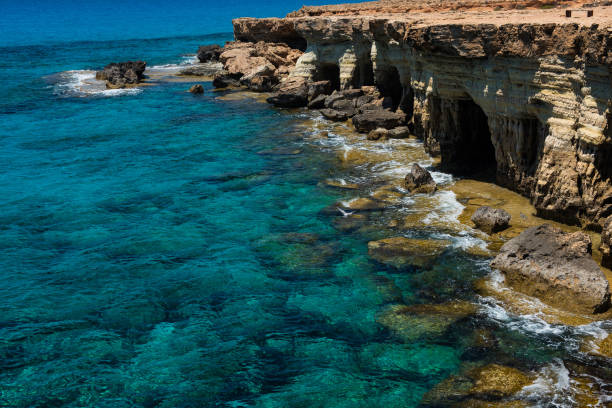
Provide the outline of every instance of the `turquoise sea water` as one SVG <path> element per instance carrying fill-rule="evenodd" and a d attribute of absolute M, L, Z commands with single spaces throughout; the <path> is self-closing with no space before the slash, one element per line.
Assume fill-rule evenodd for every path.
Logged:
<path fill-rule="evenodd" d="M 417 407 L 426 392 L 451 375 L 492 362 L 512 366 L 551 382 L 524 394 L 533 406 L 573 406 L 564 387 L 566 367 L 595 365 L 577 351 L 583 333 L 602 331 L 602 326 L 574 329 L 510 315 L 499 306 L 477 297 L 471 283 L 490 273 L 486 260 L 467 255 L 460 247 L 466 236 L 446 236 L 440 231 L 402 230 L 401 235 L 423 238 L 446 238 L 455 243 L 428 268 L 392 268 L 374 261 L 367 256 L 367 242 L 401 233 L 387 227 L 391 218 L 399 218 L 414 202 L 396 204 L 386 212 L 371 214 L 362 228 L 341 228 L 342 219 L 332 204 L 366 192 L 334 189 L 320 183 L 327 178 L 358 181 L 368 188 L 375 188 L 389 170 L 405 171 L 375 163 L 346 167 L 337 158 L 347 141 L 329 125 L 330 138 L 315 137 L 327 125 L 311 112 L 282 112 L 253 99 L 213 92 L 207 82 L 202 98 L 186 93 L 187 83 L 169 81 L 127 92 L 79 92 L 79 75 L 113 61 L 142 58 L 152 67 L 184 63 L 199 45 L 230 40 L 231 34 L 205 34 L 225 29 L 228 19 L 246 10 L 281 15 L 297 5 L 267 3 L 262 7 L 236 2 L 197 32 L 198 21 L 186 12 L 190 2 L 166 9 L 170 22 L 152 31 L 147 24 L 164 20 L 163 13 L 130 6 L 103 9 L 113 18 L 105 28 L 87 26 L 106 15 L 91 7 L 87 16 L 68 6 L 63 10 L 77 20 L 74 27 L 42 24 L 27 39 L 14 21 L 0 20 L 7 33 L 0 63 L 0 236 L 0 407 Z M 461 300 L 477 303 L 479 312 L 466 317 L 414 316 L 394 331 L 381 321 L 393 305 L 441 304 Z M 40 21 L 58 21 L 47 2 L 12 10 L 33 25 L 31 11 L 40 12 Z M 153 16 L 136 27 L 126 27 L 127 40 L 117 40 L 122 24 L 143 14 Z M 476 338 L 485 331 L 493 340 L 484 348 Z M 219 9 L 199 7 L 195 14 Z M 452 177 L 438 173 L 447 184 Z M 94 41 L 110 35 L 111 41 Z"/>

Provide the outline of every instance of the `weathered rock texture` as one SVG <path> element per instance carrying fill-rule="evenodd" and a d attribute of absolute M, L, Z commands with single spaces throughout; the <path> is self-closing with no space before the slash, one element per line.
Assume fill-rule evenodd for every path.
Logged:
<path fill-rule="evenodd" d="M 342 90 L 375 84 L 382 96 L 391 100 L 391 111 L 403 115 L 432 154 L 441 156 L 442 166 L 453 171 L 466 173 L 495 168 L 498 183 L 530 197 L 540 216 L 599 229 L 607 216 L 612 215 L 612 164 L 606 157 L 612 153 L 611 97 L 612 25 L 592 25 L 560 19 L 560 9 L 537 21 L 560 21 L 555 23 L 520 23 L 521 15 L 512 15 L 508 25 L 491 14 L 489 21 L 501 21 L 497 23 L 448 23 L 415 19 L 409 15 L 364 15 L 275 19 L 239 19 L 234 21 L 236 37 L 241 40 L 301 44 L 304 50 L 290 76 L 312 81 L 329 80 Z M 378 123 L 364 122 L 360 113 L 352 121 L 366 132 L 382 126 Z"/>
<path fill-rule="evenodd" d="M 502 209 L 497 209 L 487 206 L 480 206 L 475 212 L 470 219 L 476 226 L 478 228 L 490 234 L 501 231 L 509 227 L 509 223 L 511 219 L 510 213 Z"/>
<path fill-rule="evenodd" d="M 253 90 L 258 91 L 271 91 L 282 79 L 286 78 L 303 52 L 281 43 L 268 43 L 261 41 L 256 43 L 242 42 L 227 43 L 218 59 L 223 63 L 225 71 L 219 85 L 227 84 L 228 80 L 235 80 Z"/>
<path fill-rule="evenodd" d="M 604 274 L 591 256 L 591 241 L 589 236 L 582 232 L 566 233 L 547 224 L 536 227 L 529 228 L 520 235 L 504 244 L 499 254 L 490 265 L 505 273 L 507 283 L 516 290 L 538 298 L 552 306 L 578 313 L 596 313 L 605 312 L 610 306 L 610 295 L 609 284 Z"/>
<path fill-rule="evenodd" d="M 411 169 L 411 172 L 405 176 L 405 187 L 412 193 L 432 193 L 436 191 L 437 186 L 433 178 L 429 172 L 416 163 L 414 163 Z"/>
<path fill-rule="evenodd" d="M 111 63 L 104 67 L 104 70 L 96 72 L 96 79 L 101 80 L 105 80 L 107 88 L 122 88 L 135 85 L 141 82 L 144 77 L 144 73 L 146 66 L 146 62 L 142 61 L 127 61 L 129 62 Z"/>

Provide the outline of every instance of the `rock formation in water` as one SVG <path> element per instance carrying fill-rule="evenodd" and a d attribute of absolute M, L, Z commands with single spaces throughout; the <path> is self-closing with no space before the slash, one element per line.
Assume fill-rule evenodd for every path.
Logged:
<path fill-rule="evenodd" d="M 106 81 L 107 88 L 123 88 L 135 85 L 141 82 L 144 77 L 144 73 L 146 66 L 146 62 L 142 61 L 127 61 L 129 62 L 111 63 L 104 67 L 103 71 L 96 72 L 96 79 Z"/>
<path fill-rule="evenodd" d="M 434 180 L 429 171 L 426 170 L 416 163 L 414 163 L 411 169 L 411 172 L 406 175 L 404 183 L 407 190 L 413 193 L 428 193 L 430 194 L 436 191 L 437 186 Z"/>
<path fill-rule="evenodd" d="M 502 209 L 497 209 L 487 206 L 480 206 L 475 212 L 470 219 L 475 225 L 476 227 L 489 234 L 501 231 L 509 227 L 509 223 L 511 219 L 510 213 Z"/>
<path fill-rule="evenodd" d="M 607 279 L 591 255 L 591 238 L 583 232 L 566 233 L 547 224 L 536 227 L 529 228 L 520 235 L 504 244 L 499 254 L 490 265 L 503 272 L 509 285 L 516 290 L 537 297 L 552 306 L 573 312 L 588 314 L 606 312 L 610 306 L 610 289 Z"/>
<path fill-rule="evenodd" d="M 380 127 L 386 121 L 398 121 L 391 125 L 408 124 L 423 139 L 429 153 L 440 156 L 442 167 L 460 174 L 495 168 L 498 183 L 530 197 L 540 216 L 597 229 L 612 212 L 612 166 L 606 157 L 612 150 L 612 129 L 610 122 L 612 47 L 612 24 L 592 24 L 579 20 L 566 23 L 561 17 L 562 10 L 542 11 L 534 17 L 511 14 L 501 19 L 492 14 L 471 18 L 465 15 L 435 19 L 427 14 L 376 14 L 375 1 L 364 15 L 347 15 L 339 9 L 322 8 L 320 12 L 296 13 L 296 17 L 281 19 L 238 19 L 234 21 L 235 37 L 240 41 L 281 43 L 304 51 L 289 76 L 310 81 L 329 80 L 338 91 L 373 85 L 390 103 L 390 108 L 373 113 L 354 113 L 345 101 L 340 109 L 322 111 L 330 119 L 345 120 L 352 116 L 357 129 L 366 133 Z M 314 105 L 321 106 L 321 97 Z"/>
<path fill-rule="evenodd" d="M 201 63 L 210 62 L 214 62 L 219 61 L 219 58 L 223 50 L 220 46 L 216 44 L 211 44 L 213 45 L 208 45 L 200 46 L 196 54 L 199 62 Z"/>

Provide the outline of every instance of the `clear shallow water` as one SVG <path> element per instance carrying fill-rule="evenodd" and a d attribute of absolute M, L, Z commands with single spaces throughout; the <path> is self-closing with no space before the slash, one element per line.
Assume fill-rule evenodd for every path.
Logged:
<path fill-rule="evenodd" d="M 228 34 L 145 40 L 70 43 L 4 48 L 0 69 L 0 141 L 0 343 L 0 406 L 183 407 L 221 406 L 226 407 L 417 407 L 423 395 L 439 382 L 469 367 L 495 362 L 540 375 L 541 382 L 524 393 L 533 406 L 572 406 L 564 376 L 566 366 L 588 365 L 587 357 L 577 352 L 583 332 L 603 330 L 597 326 L 576 330 L 511 315 L 493 301 L 481 302 L 472 289 L 473 281 L 491 272 L 486 261 L 466 255 L 461 246 L 469 238 L 432 230 L 403 230 L 408 237 L 451 239 L 454 243 L 429 269 L 412 268 L 397 270 L 375 262 L 367 256 L 367 241 L 397 235 L 398 231 L 387 227 L 390 220 L 414 209 L 416 201 L 404 201 L 388 211 L 371 215 L 361 230 L 338 229 L 338 214 L 330 204 L 362 195 L 404 170 L 402 163 L 342 165 L 337 153 L 351 143 L 329 125 L 332 138 L 314 138 L 314 125 L 303 125 L 311 114 L 282 112 L 247 98 L 220 99 L 205 83 L 206 95 L 197 98 L 185 92 L 190 84 L 167 82 L 122 94 L 84 95 L 75 91 L 72 71 L 96 69 L 111 61 L 142 57 L 150 66 L 180 63 L 201 44 L 228 41 Z M 449 322 L 443 315 L 410 320 L 397 332 L 380 321 L 393 305 L 436 304 L 459 300 L 481 303 L 478 313 Z M 328 177 L 365 183 L 364 191 L 342 191 L 319 184 Z M 442 192 L 438 212 L 455 215 L 458 203 Z M 490 346 L 479 347 L 476 336 L 484 331 L 496 340 Z M 410 144 L 421 148 L 413 141 L 379 146 L 381 153 Z M 437 172 L 438 181 L 449 183 L 453 177 Z"/>

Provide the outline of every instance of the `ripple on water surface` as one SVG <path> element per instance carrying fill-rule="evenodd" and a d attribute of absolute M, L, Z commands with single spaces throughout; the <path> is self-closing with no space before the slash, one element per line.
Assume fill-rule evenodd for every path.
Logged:
<path fill-rule="evenodd" d="M 585 333 L 558 324 L 550 330 L 529 331 L 530 318 L 510 314 L 496 302 L 476 296 L 472 284 L 490 273 L 487 259 L 467 251 L 484 243 L 479 234 L 456 221 L 464 207 L 447 187 L 454 183 L 452 176 L 437 171 L 417 139 L 370 142 L 344 124 L 325 123 L 314 114 L 280 112 L 245 95 L 212 92 L 208 84 L 204 95 L 196 98 L 186 92 L 186 83 L 163 82 L 118 98 L 94 98 L 49 90 L 49 103 L 36 108 L 27 123 L 15 118 L 2 155 L 5 170 L 0 187 L 11 194 L 0 203 L 0 264 L 3 280 L 0 308 L 0 406 L 102 406 L 417 407 L 423 398 L 439 403 L 450 389 L 456 405 L 501 398 L 478 379 L 482 372 L 499 370 L 533 382 L 519 393 L 501 399 L 520 399 L 536 406 L 572 406 L 559 395 L 578 398 L 585 387 L 595 386 L 604 401 L 606 367 L 594 369 L 588 353 L 579 350 L 581 336 L 598 336 L 610 328 L 602 324 Z M 392 237 L 450 242 L 426 267 L 392 265 L 369 258 L 368 241 Z M 432 196 L 408 197 L 400 182 L 413 161 L 430 168 L 442 189 Z M 336 205 L 361 197 L 382 202 L 381 207 L 344 217 Z M 91 74 L 78 71 L 58 81 L 88 83 Z"/>

